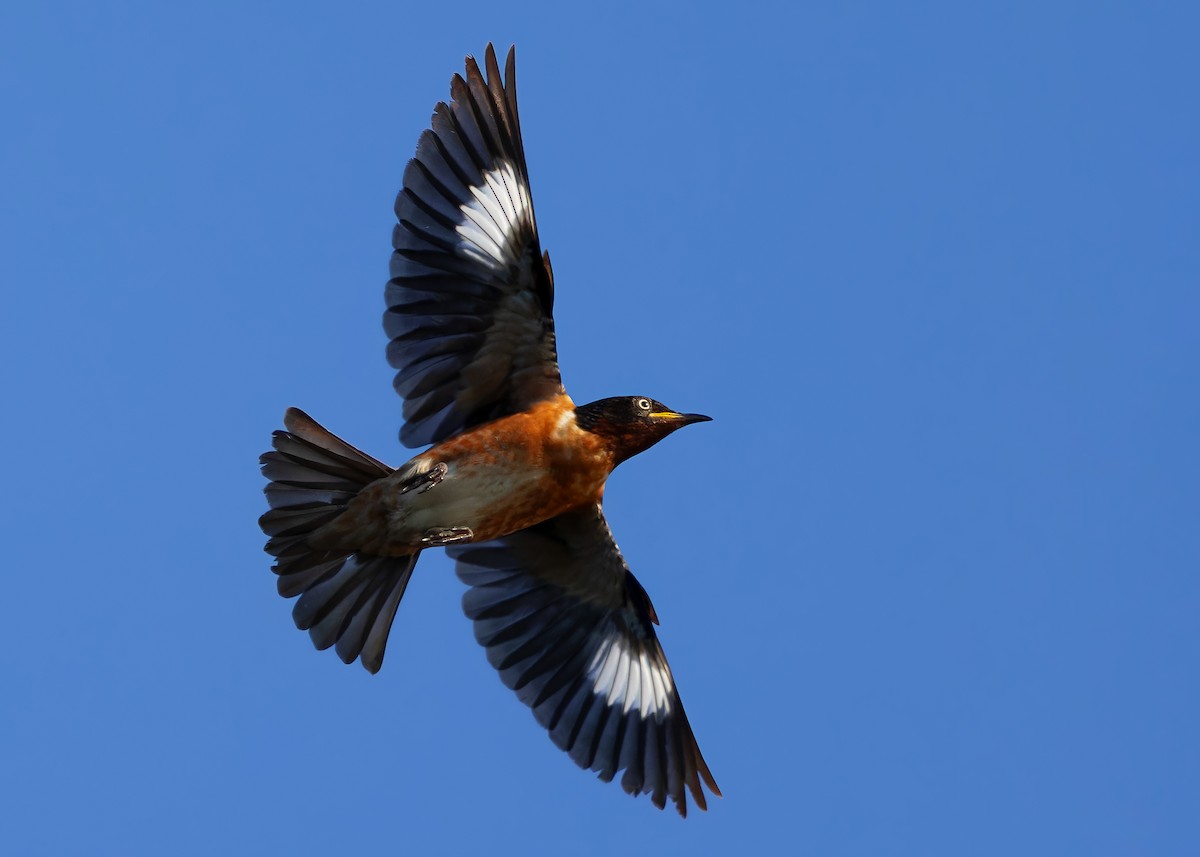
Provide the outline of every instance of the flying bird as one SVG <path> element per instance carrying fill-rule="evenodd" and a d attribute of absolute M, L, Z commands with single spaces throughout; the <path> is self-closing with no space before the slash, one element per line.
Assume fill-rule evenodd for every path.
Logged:
<path fill-rule="evenodd" d="M 708 808 L 701 783 L 721 795 L 697 744 L 655 630 L 656 611 L 617 547 L 600 508 L 606 479 L 615 467 L 681 428 L 710 417 L 678 412 L 647 396 L 620 396 L 576 406 L 561 384 L 552 314 L 554 283 L 549 256 L 540 247 L 518 117 L 514 49 L 508 52 L 503 78 L 489 43 L 483 73 L 473 57 L 451 83 L 451 101 L 439 103 L 405 171 L 398 199 L 384 321 L 395 388 L 403 400 L 402 442 L 409 447 L 433 446 L 394 469 L 341 440 L 294 407 L 261 460 L 270 510 L 260 518 L 281 596 L 297 597 L 292 616 L 320 650 L 333 647 L 342 660 L 379 672 L 391 624 L 422 550 L 446 546 L 467 589 L 462 605 L 490 662 L 574 762 L 609 781 L 622 769 L 621 785 L 630 795 L 647 794 L 660 809 L 669 797 L 685 816 L 688 790 L 701 810 Z"/>

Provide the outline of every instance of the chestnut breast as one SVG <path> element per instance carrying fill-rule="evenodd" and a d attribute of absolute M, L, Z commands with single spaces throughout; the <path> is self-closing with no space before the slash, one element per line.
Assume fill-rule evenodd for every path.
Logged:
<path fill-rule="evenodd" d="M 502 418 L 445 441 L 413 459 L 446 463 L 448 471 L 443 481 L 418 497 L 406 516 L 404 530 L 423 532 L 428 527 L 470 526 L 477 541 L 492 539 L 532 526 L 566 511 L 600 499 L 604 484 L 614 465 L 613 455 L 603 438 L 576 425 L 573 402 L 565 395 L 537 404 L 526 412 Z"/>

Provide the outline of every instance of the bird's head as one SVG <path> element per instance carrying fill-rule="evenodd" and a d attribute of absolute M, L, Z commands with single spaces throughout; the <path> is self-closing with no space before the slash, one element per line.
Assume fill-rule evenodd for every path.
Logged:
<path fill-rule="evenodd" d="M 702 414 L 678 413 L 652 398 L 641 396 L 605 398 L 576 408 L 575 415 L 578 426 L 605 438 L 613 451 L 615 465 L 645 450 L 683 426 L 712 419 Z"/>

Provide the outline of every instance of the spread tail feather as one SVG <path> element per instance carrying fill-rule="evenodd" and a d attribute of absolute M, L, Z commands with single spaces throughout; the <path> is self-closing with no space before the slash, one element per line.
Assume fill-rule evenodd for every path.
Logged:
<path fill-rule="evenodd" d="M 273 432 L 273 450 L 261 455 L 262 473 L 270 480 L 265 491 L 271 509 L 258 520 L 268 539 L 265 550 L 275 558 L 279 593 L 286 598 L 299 596 L 292 613 L 298 629 L 307 630 L 318 650 L 333 646 L 346 664 L 358 659 L 372 674 L 380 670 L 391 623 L 419 556 L 387 557 L 313 548 L 307 541 L 310 534 L 337 518 L 363 488 L 394 470 L 336 437 L 299 409 L 289 408 L 284 419 L 286 430 Z"/>

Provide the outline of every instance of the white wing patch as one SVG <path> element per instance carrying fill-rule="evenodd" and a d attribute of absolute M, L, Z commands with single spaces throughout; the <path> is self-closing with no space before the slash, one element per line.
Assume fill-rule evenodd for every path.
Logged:
<path fill-rule="evenodd" d="M 670 672 L 665 663 L 653 658 L 644 650 L 631 648 L 632 641 L 617 633 L 599 647 L 589 666 L 587 675 L 593 682 L 593 692 L 604 698 L 609 706 L 622 706 L 622 715 L 636 708 L 644 719 L 651 714 L 665 715 L 670 713 L 673 682 Z"/>
<path fill-rule="evenodd" d="M 514 237 L 528 219 L 531 205 L 527 188 L 510 163 L 501 160 L 495 168 L 484 172 L 482 184 L 469 188 L 473 199 L 458 206 L 463 218 L 455 229 L 460 238 L 457 250 L 460 254 L 491 269 L 501 272 L 505 271 L 517 256 L 513 251 Z"/>

